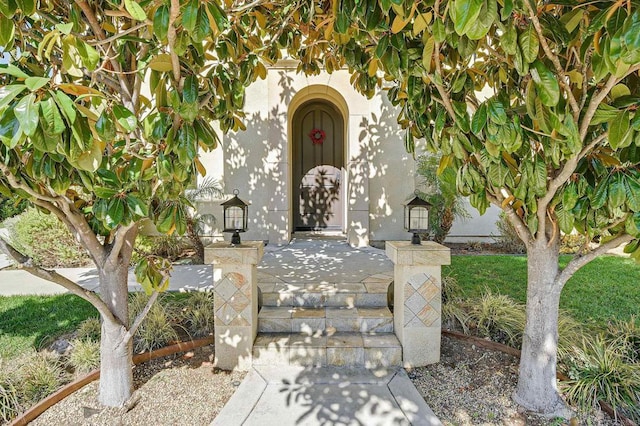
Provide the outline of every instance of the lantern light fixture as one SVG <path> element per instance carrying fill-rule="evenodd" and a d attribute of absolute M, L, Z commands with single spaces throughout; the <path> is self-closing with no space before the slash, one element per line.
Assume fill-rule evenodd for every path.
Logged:
<path fill-rule="evenodd" d="M 248 204 L 246 203 L 238 197 L 239 191 L 235 188 L 233 192 L 234 197 L 227 201 L 221 204 L 223 208 L 224 226 L 223 232 L 232 232 L 231 243 L 232 246 L 236 246 L 241 244 L 241 241 L 239 233 L 246 232 L 248 225 Z"/>
<path fill-rule="evenodd" d="M 421 244 L 421 239 L 419 234 L 428 232 L 429 226 L 429 211 L 432 205 L 418 197 L 419 191 L 415 190 L 414 197 L 405 204 L 404 213 L 404 227 L 406 231 L 413 233 L 411 243 L 417 245 Z"/>

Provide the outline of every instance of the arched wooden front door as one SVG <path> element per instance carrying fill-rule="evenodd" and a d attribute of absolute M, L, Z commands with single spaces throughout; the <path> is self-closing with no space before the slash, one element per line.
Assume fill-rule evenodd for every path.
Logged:
<path fill-rule="evenodd" d="M 311 101 L 304 104 L 293 114 L 293 151 L 292 166 L 294 230 L 310 230 L 329 229 L 342 230 L 342 171 L 344 163 L 344 124 L 342 115 L 332 104 L 322 101 Z"/>

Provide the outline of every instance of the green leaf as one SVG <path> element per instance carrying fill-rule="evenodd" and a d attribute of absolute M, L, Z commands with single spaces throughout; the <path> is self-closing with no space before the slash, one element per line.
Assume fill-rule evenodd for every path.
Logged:
<path fill-rule="evenodd" d="M 562 203 L 565 209 L 570 210 L 574 208 L 578 200 L 577 184 L 574 182 L 570 182 L 565 188 L 562 194 Z"/>
<path fill-rule="evenodd" d="M 29 77 L 25 79 L 25 84 L 29 90 L 34 91 L 36 91 L 44 86 L 49 83 L 50 79 L 49 78 L 39 77 Z"/>
<path fill-rule="evenodd" d="M 446 31 L 445 26 L 442 20 L 437 17 L 434 20 L 432 31 L 433 31 L 433 37 L 436 42 L 440 42 L 440 43 L 444 41 L 446 37 Z"/>
<path fill-rule="evenodd" d="M 113 188 L 120 188 L 122 184 L 121 184 L 120 180 L 116 174 L 112 171 L 107 169 L 99 169 L 97 172 L 98 176 L 102 179 L 103 182 Z"/>
<path fill-rule="evenodd" d="M 560 228 L 560 230 L 566 234 L 570 234 L 573 231 L 575 218 L 573 214 L 570 209 L 565 207 L 561 205 L 556 209 L 555 213 L 558 220 L 558 224 Z"/>
<path fill-rule="evenodd" d="M 0 87 L 0 111 L 5 107 L 10 104 L 13 99 L 23 91 L 27 87 L 24 85 L 9 85 Z"/>
<path fill-rule="evenodd" d="M 196 103 L 198 99 L 198 80 L 196 75 L 190 74 L 185 79 L 183 90 L 183 101 L 186 103 Z"/>
<path fill-rule="evenodd" d="M 101 186 L 94 186 L 93 192 L 100 198 L 107 199 L 109 199 L 118 193 L 118 191 L 114 189 Z M 106 208 L 106 204 L 104 204 L 105 209 Z M 106 216 L 106 209 L 104 213 Z"/>
<path fill-rule="evenodd" d="M 132 195 L 127 195 L 127 197 L 125 198 L 127 206 L 134 215 L 138 217 L 144 217 L 148 216 L 148 209 L 147 205 L 138 198 Z"/>
<path fill-rule="evenodd" d="M 8 18 L 12 18 L 16 11 L 17 7 L 15 0 L 0 0 L 0 14 L 3 15 Z"/>
<path fill-rule="evenodd" d="M 41 118 L 45 124 L 45 130 L 47 134 L 52 135 L 58 135 L 64 132 L 66 127 L 61 114 L 53 98 L 50 97 L 40 103 L 40 106 L 42 114 Z"/>
<path fill-rule="evenodd" d="M 61 91 L 56 91 L 55 94 L 56 100 L 61 110 L 67 118 L 70 126 L 75 122 L 76 118 L 76 111 L 74 102 L 66 94 Z"/>
<path fill-rule="evenodd" d="M 132 0 L 124 0 L 125 7 L 127 11 L 131 16 L 133 18 L 139 21 L 145 21 L 147 17 L 144 10 L 136 1 Z"/>
<path fill-rule="evenodd" d="M 98 134 L 103 141 L 108 142 L 112 142 L 116 135 L 116 127 L 111 115 L 108 110 L 104 110 L 99 117 L 96 123 L 95 127 Z"/>
<path fill-rule="evenodd" d="M 116 119 L 116 120 L 125 131 L 130 132 L 134 131 L 137 126 L 137 120 L 134 114 L 130 110 L 125 107 L 121 105 L 115 105 L 113 108 L 113 113 Z"/>
<path fill-rule="evenodd" d="M 185 7 L 182 16 L 182 26 L 190 35 L 193 31 L 195 29 L 198 17 L 199 3 L 197 0 L 191 0 Z"/>
<path fill-rule="evenodd" d="M 0 74 L 6 74 L 19 78 L 23 78 L 25 79 L 29 77 L 29 75 L 25 73 L 19 68 L 11 64 L 6 65 L 2 64 L 4 65 L 0 65 Z"/>
<path fill-rule="evenodd" d="M 518 37 L 517 31 L 514 25 L 507 23 L 506 28 L 504 34 L 500 39 L 500 43 L 503 49 L 508 55 L 515 55 L 518 48 L 517 41 L 517 35 Z"/>
<path fill-rule="evenodd" d="M 100 59 L 100 56 L 96 49 L 79 39 L 76 39 L 75 43 L 77 51 L 81 59 L 84 66 L 90 71 L 95 70 Z"/>
<path fill-rule="evenodd" d="M 154 15 L 153 24 L 153 31 L 156 37 L 160 40 L 164 40 L 167 36 L 169 23 L 169 9 L 167 5 L 161 5 L 156 11 Z"/>
<path fill-rule="evenodd" d="M 13 45 L 15 33 L 15 26 L 12 20 L 0 14 L 0 47 L 2 47 L 4 51 L 9 51 L 12 45 Z"/>
<path fill-rule="evenodd" d="M 534 66 L 530 70 L 531 75 L 539 97 L 543 104 L 547 106 L 554 106 L 558 104 L 560 96 L 560 93 L 558 81 L 555 75 L 540 61 L 536 60 L 532 65 Z"/>
<path fill-rule="evenodd" d="M 71 22 L 69 23 L 64 23 L 66 24 L 60 23 L 56 24 L 55 28 L 62 33 L 66 35 L 69 35 L 71 32 L 73 28 L 73 23 Z"/>
<path fill-rule="evenodd" d="M 113 197 L 109 202 L 105 219 L 105 223 L 108 227 L 113 228 L 122 222 L 124 215 L 124 202 L 121 198 L 117 197 Z"/>
<path fill-rule="evenodd" d="M 624 181 L 625 185 L 626 202 L 629 209 L 635 212 L 640 212 L 640 181 L 628 176 Z"/>
<path fill-rule="evenodd" d="M 591 205 L 592 209 L 598 209 L 604 206 L 607 201 L 608 193 L 608 177 L 600 181 L 593 192 L 590 197 Z"/>
<path fill-rule="evenodd" d="M 36 103 L 36 98 L 35 94 L 30 94 L 24 97 L 19 101 L 14 110 L 14 114 L 20 123 L 22 131 L 29 136 L 33 135 L 38 125 L 39 120 L 38 107 L 38 103 Z"/>
<path fill-rule="evenodd" d="M 102 149 L 100 144 L 96 141 L 92 146 L 91 150 L 85 152 L 80 155 L 75 162 L 78 168 L 85 171 L 91 172 L 95 172 L 99 168 L 102 161 Z"/>
<path fill-rule="evenodd" d="M 31 15 L 35 12 L 36 8 L 36 4 L 35 0 L 15 0 L 15 4 L 16 3 L 18 8 L 22 11 L 23 15 Z"/>
<path fill-rule="evenodd" d="M 454 23 L 454 29 L 458 35 L 464 35 L 474 24 L 480 14 L 483 1 L 481 0 L 453 0 L 453 7 L 449 8 L 450 16 Z"/>
<path fill-rule="evenodd" d="M 520 34 L 519 41 L 519 45 L 522 51 L 523 58 L 527 63 L 531 63 L 535 61 L 538 55 L 539 51 L 539 41 L 536 33 L 534 28 L 531 23 L 526 30 Z"/>
<path fill-rule="evenodd" d="M 609 128 L 608 139 L 610 147 L 615 150 L 624 145 L 625 138 L 627 138 L 630 130 L 630 120 L 628 111 L 624 110 L 617 114 L 617 116 L 609 122 Z"/>
<path fill-rule="evenodd" d="M 508 118 L 505 109 L 503 105 L 499 100 L 495 98 L 490 98 L 487 103 L 489 115 L 489 119 L 494 123 L 498 125 L 506 125 Z"/>
<path fill-rule="evenodd" d="M 622 173 L 615 173 L 611 179 L 609 179 L 608 194 L 609 206 L 612 208 L 616 208 L 622 206 L 625 202 L 626 194 L 626 190 L 623 175 Z"/>
<path fill-rule="evenodd" d="M 497 4 L 496 0 L 485 0 L 481 9 L 481 11 L 477 19 L 467 32 L 467 37 L 471 40 L 479 40 L 485 37 L 491 27 L 498 17 L 497 10 Z"/>
<path fill-rule="evenodd" d="M 228 19 L 226 14 L 224 10 L 220 6 L 217 1 L 208 2 L 206 6 L 209 13 L 214 20 L 215 25 L 219 31 L 223 31 L 228 25 Z"/>
<path fill-rule="evenodd" d="M 202 7 L 197 14 L 197 20 L 194 29 L 191 34 L 193 40 L 197 43 L 201 43 L 206 37 L 210 35 L 211 31 L 210 21 L 207 14 Z"/>
<path fill-rule="evenodd" d="M 473 133 L 479 136 L 486 125 L 488 117 L 487 116 L 487 106 L 484 102 L 476 111 L 473 116 L 471 124 L 471 129 Z"/>

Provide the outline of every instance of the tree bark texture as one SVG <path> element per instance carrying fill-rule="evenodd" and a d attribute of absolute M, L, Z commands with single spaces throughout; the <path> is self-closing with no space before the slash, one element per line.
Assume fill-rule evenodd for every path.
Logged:
<path fill-rule="evenodd" d="M 101 348 L 101 372 L 99 388 L 99 402 L 107 406 L 121 406 L 130 399 L 133 391 L 132 358 L 132 340 L 127 338 L 128 316 L 128 289 L 127 285 L 128 263 L 120 261 L 115 267 L 99 268 L 101 297 L 107 305 L 117 321 L 108 321 L 103 316 L 102 323 Z"/>
<path fill-rule="evenodd" d="M 562 286 L 557 283 L 559 249 L 557 241 L 548 245 L 546 239 L 540 238 L 528 244 L 528 280 L 525 329 L 523 339 L 518 382 L 513 399 L 519 404 L 529 410 L 552 417 L 570 417 L 571 413 L 559 394 L 557 386 L 556 375 L 559 300 Z"/>

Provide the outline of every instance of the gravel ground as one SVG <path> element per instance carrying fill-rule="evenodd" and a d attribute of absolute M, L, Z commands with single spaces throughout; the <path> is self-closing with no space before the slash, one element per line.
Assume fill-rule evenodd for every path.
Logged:
<path fill-rule="evenodd" d="M 243 379 L 244 373 L 219 371 L 212 367 L 213 347 L 207 346 L 181 356 L 167 357 L 143 364 L 133 371 L 137 390 L 128 409 L 103 409 L 97 403 L 97 382 L 90 384 L 49 409 L 31 424 L 44 426 L 59 425 L 208 425 L 215 417 Z M 522 412 L 510 398 L 517 380 L 518 360 L 512 356 L 476 347 L 470 343 L 443 336 L 441 362 L 431 366 L 414 369 L 408 373 L 411 379 L 432 409 L 445 425 L 474 426 L 478 425 L 525 426 L 570 425 L 611 426 L 618 425 L 605 414 L 597 413 L 586 419 L 575 419 L 571 422 L 561 423 Z"/>
<path fill-rule="evenodd" d="M 618 424 L 604 413 L 598 412 L 586 418 L 576 419 L 564 423 L 526 413 L 515 404 L 511 398 L 516 386 L 518 371 L 518 359 L 510 355 L 481 348 L 469 343 L 443 336 L 441 348 L 441 362 L 427 367 L 417 368 L 409 372 L 409 376 L 430 407 L 445 425 L 502 425 L 517 426 L 576 425 L 609 426 Z"/>
<path fill-rule="evenodd" d="M 245 373 L 235 372 L 231 373 L 212 368 L 213 346 L 207 346 L 182 355 L 162 358 L 137 366 L 134 370 L 135 392 L 128 408 L 112 409 L 101 408 L 97 402 L 98 382 L 93 382 L 47 410 L 31 424 L 44 426 L 61 425 L 207 425 L 212 421 L 233 393 L 244 377 Z"/>

